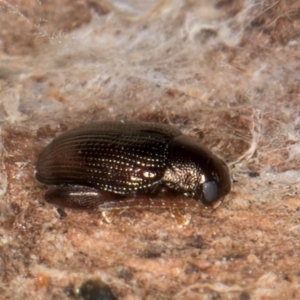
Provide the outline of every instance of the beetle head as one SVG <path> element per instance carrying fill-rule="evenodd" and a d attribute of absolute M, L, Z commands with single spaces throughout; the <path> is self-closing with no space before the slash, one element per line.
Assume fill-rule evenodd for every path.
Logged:
<path fill-rule="evenodd" d="M 197 144 L 187 137 L 182 135 L 173 140 L 170 146 L 170 155 L 169 164 L 165 173 L 164 180 L 165 183 L 172 188 L 206 205 L 214 205 L 223 197 L 230 192 L 231 186 L 231 180 L 229 170 L 226 164 L 220 159 L 213 154 L 210 150 L 203 146 Z"/>

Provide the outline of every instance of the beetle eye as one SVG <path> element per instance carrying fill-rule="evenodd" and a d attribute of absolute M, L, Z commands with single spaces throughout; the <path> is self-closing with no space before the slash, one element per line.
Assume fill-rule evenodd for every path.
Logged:
<path fill-rule="evenodd" d="M 208 202 L 206 203 L 209 204 L 218 198 L 218 186 L 216 182 L 214 181 L 209 181 L 202 184 L 202 190 L 204 198 L 204 202 Z"/>

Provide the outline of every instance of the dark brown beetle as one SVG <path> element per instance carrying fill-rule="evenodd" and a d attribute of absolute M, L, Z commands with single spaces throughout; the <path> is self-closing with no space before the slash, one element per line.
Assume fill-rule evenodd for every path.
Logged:
<path fill-rule="evenodd" d="M 117 206 L 122 199 L 134 198 L 138 195 L 149 195 L 153 196 L 167 192 L 175 195 L 174 200 L 183 195 L 194 199 L 206 205 L 214 205 L 230 192 L 231 182 L 229 171 L 226 164 L 205 147 L 198 144 L 175 128 L 168 125 L 142 122 L 101 122 L 87 125 L 68 131 L 52 141 L 41 154 L 38 160 L 36 178 L 41 182 L 52 186 L 46 194 L 46 200 L 63 206 L 95 209 L 105 202 L 113 203 Z"/>

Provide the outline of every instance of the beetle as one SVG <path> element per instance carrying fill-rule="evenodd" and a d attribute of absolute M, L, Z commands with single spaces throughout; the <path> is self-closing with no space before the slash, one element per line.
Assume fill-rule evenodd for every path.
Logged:
<path fill-rule="evenodd" d="M 107 121 L 84 125 L 66 132 L 54 139 L 44 150 L 38 158 L 36 176 L 38 181 L 51 186 L 46 193 L 45 197 L 46 201 L 60 206 L 87 209 L 96 209 L 108 203 L 117 207 L 126 199 L 140 199 L 139 203 L 146 206 L 154 202 L 150 199 L 154 199 L 158 194 L 160 198 L 166 198 L 172 194 L 171 201 L 175 207 L 189 198 L 208 206 L 214 206 L 231 191 L 231 180 L 229 170 L 225 162 L 212 153 L 208 148 L 195 142 L 192 138 L 185 135 L 178 129 L 169 125 L 145 122 Z M 163 201 L 158 206 L 165 206 L 167 202 Z M 147 202 L 143 196 L 148 196 Z"/>

